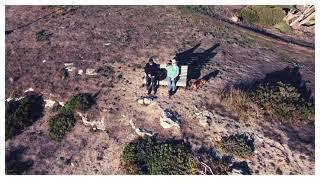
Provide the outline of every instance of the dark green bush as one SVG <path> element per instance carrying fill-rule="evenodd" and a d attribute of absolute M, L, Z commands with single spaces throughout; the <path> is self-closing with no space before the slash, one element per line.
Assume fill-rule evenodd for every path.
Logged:
<path fill-rule="evenodd" d="M 36 37 L 37 41 L 44 41 L 49 40 L 50 36 L 52 36 L 52 33 L 46 30 L 42 30 L 36 33 Z"/>
<path fill-rule="evenodd" d="M 178 175 L 189 174 L 195 174 L 197 170 L 197 165 L 193 155 L 190 148 L 185 144 L 181 142 L 158 142 L 155 138 L 151 138 L 143 139 L 141 138 L 136 141 L 129 143 L 125 148 L 121 156 L 121 161 L 122 165 L 126 170 L 130 174 L 150 174 L 154 175 L 159 174 L 165 174 L 170 175 L 174 174 Z"/>
<path fill-rule="evenodd" d="M 81 93 L 74 96 L 70 97 L 63 107 L 62 106 L 61 111 L 66 112 L 73 112 L 74 110 L 83 111 L 87 111 L 93 104 L 93 99 L 91 95 L 86 93 Z"/>
<path fill-rule="evenodd" d="M 43 108 L 43 100 L 42 96 L 34 95 L 29 95 L 18 101 L 13 100 L 5 103 L 5 138 L 6 140 L 11 138 L 16 135 L 22 132 L 23 129 L 31 125 L 42 116 Z"/>
<path fill-rule="evenodd" d="M 236 135 L 227 136 L 223 136 L 220 142 L 219 141 L 220 146 L 225 152 L 236 155 L 242 157 L 246 157 L 252 154 L 254 150 L 254 148 L 253 139 L 245 134 L 234 134 Z"/>
<path fill-rule="evenodd" d="M 66 132 L 71 130 L 75 123 L 75 119 L 73 113 L 71 112 L 62 112 L 52 117 L 49 121 L 49 136 L 50 138 L 55 140 L 59 140 L 64 136 Z"/>
<path fill-rule="evenodd" d="M 265 108 L 270 114 L 274 115 L 282 120 L 293 123 L 301 122 L 306 120 L 311 119 L 314 114 L 314 104 L 304 99 L 301 95 L 297 88 L 290 84 L 285 84 L 281 82 L 271 83 L 261 84 L 257 86 L 254 90 L 250 92 L 250 97 L 257 103 L 261 106 Z"/>

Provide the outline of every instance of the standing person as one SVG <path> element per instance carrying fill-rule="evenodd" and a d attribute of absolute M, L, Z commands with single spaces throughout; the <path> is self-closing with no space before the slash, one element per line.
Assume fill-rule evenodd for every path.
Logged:
<path fill-rule="evenodd" d="M 150 94 L 152 91 L 153 90 L 155 95 L 156 91 L 156 83 L 157 81 L 158 67 L 156 63 L 155 64 L 152 58 L 150 58 L 148 62 L 145 66 L 144 68 L 146 76 L 146 83 L 147 89 L 146 87 L 147 94 Z"/>
<path fill-rule="evenodd" d="M 173 95 L 176 90 L 176 84 L 177 78 L 179 75 L 179 68 L 176 63 L 176 60 L 174 59 L 171 61 L 170 59 L 169 64 L 167 68 L 167 76 L 169 77 L 168 86 L 168 94 L 169 96 Z"/>

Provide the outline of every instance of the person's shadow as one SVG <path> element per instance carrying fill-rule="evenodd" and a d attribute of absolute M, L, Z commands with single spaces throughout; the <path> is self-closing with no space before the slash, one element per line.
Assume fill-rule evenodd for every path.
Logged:
<path fill-rule="evenodd" d="M 195 53 L 194 51 L 202 44 L 200 43 L 199 43 L 192 48 L 180 53 L 176 54 L 175 60 L 176 58 L 177 63 L 180 67 L 184 65 L 188 65 L 188 70 L 187 81 L 193 79 L 198 79 L 201 75 L 201 70 L 217 53 L 218 52 L 213 52 L 216 48 L 220 46 L 220 44 L 219 43 L 215 44 L 211 47 L 203 52 L 199 53 Z"/>

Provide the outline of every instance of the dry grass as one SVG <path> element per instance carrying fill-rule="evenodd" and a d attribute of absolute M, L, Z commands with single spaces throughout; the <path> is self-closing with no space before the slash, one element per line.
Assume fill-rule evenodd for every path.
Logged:
<path fill-rule="evenodd" d="M 239 89 L 235 89 L 231 88 L 232 89 L 224 90 L 221 94 L 221 99 L 223 104 L 230 110 L 237 113 L 239 118 L 239 120 L 248 120 L 253 111 L 253 103 L 247 94 Z"/>

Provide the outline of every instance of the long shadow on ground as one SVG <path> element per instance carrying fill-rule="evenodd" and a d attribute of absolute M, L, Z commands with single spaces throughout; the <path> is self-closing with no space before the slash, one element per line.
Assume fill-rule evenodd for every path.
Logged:
<path fill-rule="evenodd" d="M 7 153 L 6 152 L 5 160 L 5 164 L 6 174 L 13 175 L 20 175 L 24 173 L 32 167 L 34 163 L 33 160 L 23 160 L 22 156 L 23 154 L 27 149 L 26 147 L 22 146 L 17 146 Z"/>
<path fill-rule="evenodd" d="M 216 48 L 220 46 L 219 42 L 208 49 L 201 53 L 199 53 L 193 52 L 201 45 L 200 43 L 198 44 L 192 48 L 180 53 L 176 54 L 176 56 L 175 58 L 179 66 L 184 65 L 188 65 L 188 74 L 187 78 L 188 80 L 193 79 L 198 79 L 201 75 L 201 69 L 208 63 L 209 63 L 211 59 L 217 54 L 217 52 L 213 52 Z"/>

